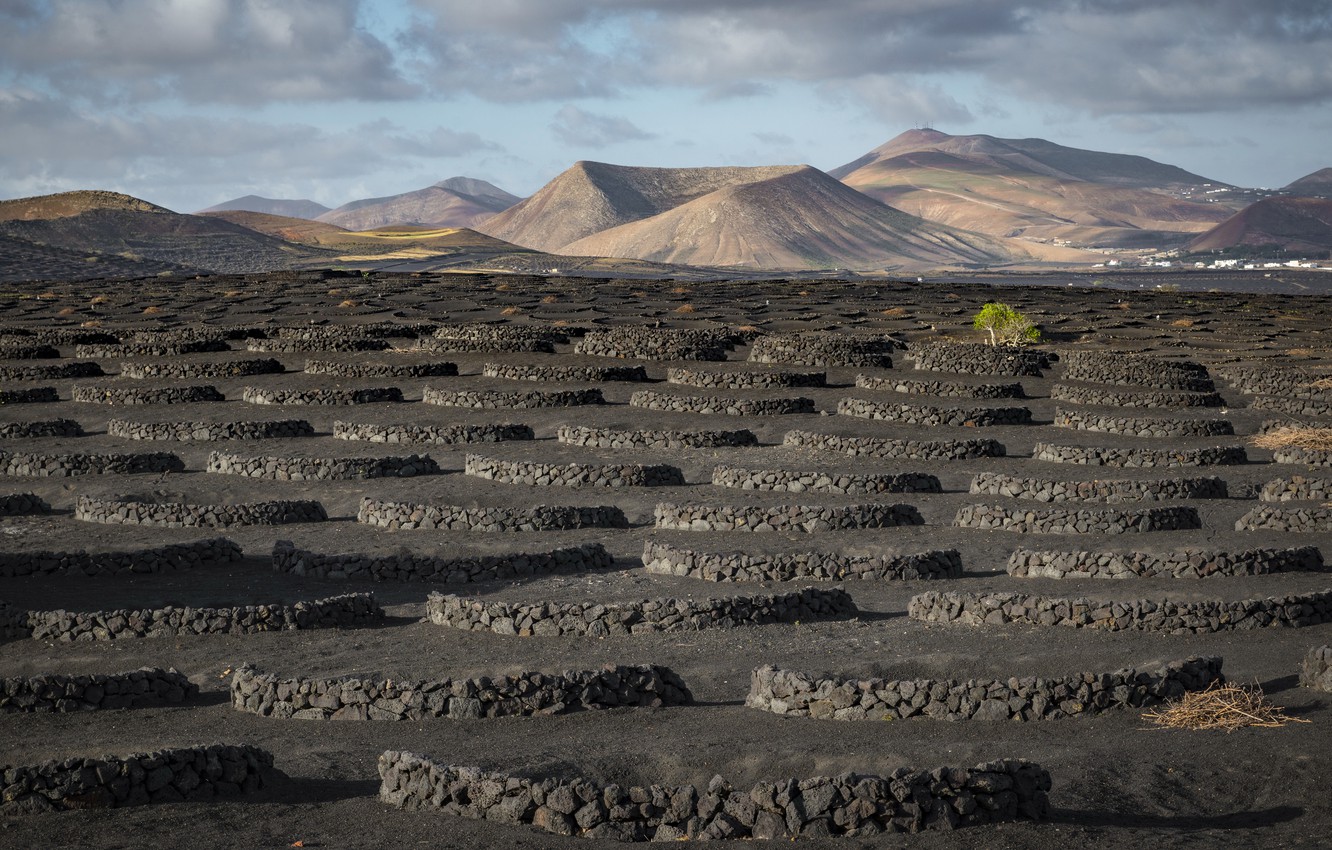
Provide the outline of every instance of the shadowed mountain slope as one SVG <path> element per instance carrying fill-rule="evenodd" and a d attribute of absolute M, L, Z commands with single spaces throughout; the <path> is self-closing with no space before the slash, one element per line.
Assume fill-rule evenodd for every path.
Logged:
<path fill-rule="evenodd" d="M 1278 247 L 1293 253 L 1321 253 L 1332 249 L 1332 199 L 1281 196 L 1258 201 L 1192 241 L 1186 247 L 1193 252 L 1222 251 L 1241 246 L 1265 246 Z"/>
<path fill-rule="evenodd" d="M 1332 168 L 1323 168 L 1290 183 L 1282 191 L 1292 195 L 1332 198 Z"/>
<path fill-rule="evenodd" d="M 472 178 L 455 177 L 415 191 L 387 197 L 356 200 L 315 217 L 320 221 L 355 231 L 402 225 L 417 225 L 433 227 L 471 227 L 516 204 L 520 199 L 485 181 Z"/>
<path fill-rule="evenodd" d="M 200 210 L 198 214 L 229 211 L 247 211 L 272 215 L 304 219 L 314 219 L 323 214 L 329 212 L 330 208 L 311 200 L 271 199 L 253 195 L 247 195 Z"/>

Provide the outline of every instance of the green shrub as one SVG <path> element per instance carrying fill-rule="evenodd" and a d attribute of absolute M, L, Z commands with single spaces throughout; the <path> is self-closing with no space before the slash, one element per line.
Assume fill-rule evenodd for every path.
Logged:
<path fill-rule="evenodd" d="M 1040 332 L 1030 320 L 1021 313 L 1010 306 L 999 302 L 991 302 L 985 304 L 973 319 L 973 327 L 988 332 L 991 345 L 1020 345 L 1038 342 L 1040 338 Z"/>

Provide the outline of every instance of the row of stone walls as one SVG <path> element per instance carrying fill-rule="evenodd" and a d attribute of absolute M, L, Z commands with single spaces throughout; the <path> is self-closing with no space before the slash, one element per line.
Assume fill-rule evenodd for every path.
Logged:
<path fill-rule="evenodd" d="M 1041 597 L 1012 592 L 965 593 L 929 591 L 911 598 L 908 616 L 920 621 L 978 626 L 983 625 L 1018 624 L 1100 629 L 1110 631 L 1154 631 L 1175 634 L 1201 634 L 1268 627 L 1303 627 L 1332 621 L 1332 590 L 1286 596 L 1229 601 L 1213 600 L 1190 602 L 1146 599 L 1107 601 L 1078 598 Z"/>
<path fill-rule="evenodd" d="M 513 380 L 552 382 L 644 382 L 649 379 L 643 366 L 541 366 L 526 364 L 511 364 L 485 363 L 482 372 L 485 377 Z"/>
<path fill-rule="evenodd" d="M 747 429 L 725 430 L 630 430 L 594 428 L 582 426 L 559 426 L 557 434 L 559 442 L 574 445 L 599 448 L 623 448 L 664 450 L 729 447 L 750 447 L 759 445 L 757 437 Z"/>
<path fill-rule="evenodd" d="M 685 483 L 683 473 L 678 467 L 662 464 L 553 464 L 499 459 L 469 453 L 465 459 L 464 474 L 498 482 L 539 486 L 562 486 L 645 487 L 681 485 Z"/>
<path fill-rule="evenodd" d="M 335 406 L 381 403 L 399 403 L 405 401 L 401 389 L 396 387 L 343 388 L 322 388 L 303 390 L 245 387 L 241 398 L 247 403 L 259 405 L 290 405 Z"/>
<path fill-rule="evenodd" d="M 970 493 L 1028 499 L 1049 503 L 1092 501 L 1115 503 L 1185 499 L 1224 499 L 1229 495 L 1226 480 L 1216 477 L 1200 477 L 1134 480 L 1097 479 L 1086 481 L 1064 481 L 1014 476 L 1002 473 L 979 473 L 972 478 Z"/>
<path fill-rule="evenodd" d="M 836 411 L 840 415 L 875 420 L 889 421 L 906 425 L 929 426 L 976 427 L 1010 425 L 1027 425 L 1032 423 L 1031 409 L 1024 407 L 996 407 L 956 408 L 925 405 L 885 403 L 852 397 L 846 397 L 839 400 Z"/>
<path fill-rule="evenodd" d="M 121 419 L 111 419 L 107 425 L 107 432 L 109 436 L 142 441 L 214 441 L 293 438 L 314 436 L 314 427 L 307 421 L 298 419 L 223 421 L 218 422 L 196 421 L 140 422 Z"/>
<path fill-rule="evenodd" d="M 262 525 L 266 526 L 296 523 L 321 522 L 329 518 L 321 502 L 310 500 L 278 500 L 248 503 L 218 504 L 193 504 L 169 502 L 147 502 L 121 498 L 101 498 L 81 494 L 75 502 L 75 519 L 97 523 L 170 527 L 222 527 Z"/>
<path fill-rule="evenodd" d="M 964 343 L 926 343 L 911 346 L 906 355 L 917 370 L 963 374 L 1040 377 L 1044 369 L 1048 369 L 1057 356 L 1043 350 Z"/>
<path fill-rule="evenodd" d="M 812 580 L 930 580 L 960 578 L 963 572 L 962 560 L 957 550 L 935 550 L 917 553 L 885 553 L 867 556 L 847 555 L 835 552 L 804 552 L 757 555 L 741 552 L 705 552 L 678 548 L 648 540 L 645 544 L 642 559 L 647 573 L 681 576 L 719 582 L 746 582 Z"/>
<path fill-rule="evenodd" d="M 551 602 L 513 603 L 472 599 L 432 592 L 427 600 L 427 618 L 434 624 L 467 631 L 486 631 L 501 635 L 536 636 L 571 635 L 601 637 L 660 632 L 673 632 L 850 617 L 858 611 L 850 595 L 838 588 L 825 589 L 807 588 L 792 593 L 718 598 L 661 598 L 622 603 L 559 603 Z"/>
<path fill-rule="evenodd" d="M 1116 434 L 1146 438 L 1183 438 L 1225 436 L 1234 435 L 1235 431 L 1231 422 L 1219 419 L 1178 419 L 1155 417 L 1126 417 L 1065 409 L 1056 407 L 1053 424 L 1056 427 L 1092 432 Z"/>
<path fill-rule="evenodd" d="M 185 543 L 168 544 L 164 546 L 132 550 L 90 552 L 82 550 L 66 551 L 28 551 L 0 553 L 0 576 L 8 577 L 65 574 L 95 575 L 142 574 L 185 570 L 231 563 L 242 559 L 242 549 L 232 541 L 220 537 Z"/>
<path fill-rule="evenodd" d="M 122 757 L 73 758 L 36 765 L 7 767 L 5 797 L 0 804 L 0 815 L 32 814 L 75 809 L 123 807 L 156 803 L 198 802 L 261 790 L 269 779 L 274 764 L 271 753 L 250 745 L 213 744 L 204 746 L 168 749 Z"/>
<path fill-rule="evenodd" d="M 1312 533 L 1332 531 L 1332 508 L 1281 508 L 1264 505 L 1252 509 L 1235 522 L 1236 531 L 1253 531 L 1264 530 L 1297 533 Z"/>
<path fill-rule="evenodd" d="M 103 475 L 181 472 L 185 469 L 184 461 L 174 454 L 162 452 L 147 453 L 63 454 L 0 451 L 0 475 L 23 477 L 67 477 L 85 475 Z"/>
<path fill-rule="evenodd" d="M 511 580 L 541 575 L 582 572 L 608 569 L 614 565 L 614 559 L 601 544 L 592 543 L 535 553 L 441 557 L 404 552 L 382 555 L 319 553 L 296 548 L 291 541 L 276 541 L 272 554 L 273 569 L 277 572 L 322 579 L 339 579 L 389 581 L 427 581 L 457 584 L 496 580 Z"/>
<path fill-rule="evenodd" d="M 111 387 L 95 386 L 75 386 L 71 399 L 76 402 L 113 405 L 170 405 L 225 401 L 225 396 L 214 387 L 205 385 L 172 387 Z"/>
<path fill-rule="evenodd" d="M 768 389 L 826 387 L 827 377 L 825 372 L 767 371 L 715 371 L 672 367 L 667 370 L 667 381 L 672 384 L 705 388 L 728 389 Z"/>
<path fill-rule="evenodd" d="M 568 344 L 572 335 L 581 335 L 586 332 L 577 328 L 566 327 L 527 325 L 469 323 L 467 324 L 452 324 L 440 327 L 434 331 L 433 338 L 443 340 L 460 340 L 487 343 L 506 343 L 536 340 L 554 344 Z"/>
<path fill-rule="evenodd" d="M 1213 392 L 1215 387 L 1205 367 L 1195 362 L 1171 360 L 1145 355 L 1108 351 L 1067 351 L 1060 357 L 1064 367 L 1062 379 L 1109 385 L 1125 385 L 1175 391 Z"/>
<path fill-rule="evenodd" d="M 176 361 L 154 362 L 126 362 L 121 364 L 121 377 L 139 379 L 164 378 L 226 378 L 285 373 L 285 367 L 280 361 L 270 358 L 246 358 L 219 362 L 184 362 Z"/>
<path fill-rule="evenodd" d="M 819 449 L 852 456 L 883 459 L 924 460 L 964 460 L 988 457 L 1003 457 L 1006 453 L 1005 447 L 997 441 L 990 439 L 942 440 L 936 441 L 845 436 L 797 430 L 791 430 L 784 435 L 784 446 Z"/>
<path fill-rule="evenodd" d="M 361 502 L 357 517 L 358 522 L 392 530 L 426 529 L 495 532 L 518 532 L 599 528 L 628 528 L 628 521 L 621 508 L 614 506 L 559 506 L 507 507 L 503 506 L 479 507 L 387 501 L 365 497 Z"/>
<path fill-rule="evenodd" d="M 499 338 L 489 339 L 457 336 L 437 336 L 418 340 L 417 349 L 433 353 L 554 353 L 554 340 L 534 337 L 505 339 Z M 437 334 L 446 332 L 446 329 L 441 329 Z"/>
<path fill-rule="evenodd" d="M 628 359 L 657 360 L 719 361 L 727 359 L 727 353 L 737 342 L 736 337 L 729 332 L 694 329 L 657 329 L 640 326 L 627 326 L 587 332 L 574 346 L 575 354 Z"/>
<path fill-rule="evenodd" d="M 863 474 L 823 471 L 765 470 L 722 466 L 714 467 L 711 483 L 716 486 L 745 490 L 787 492 L 812 492 L 846 494 L 893 493 L 938 493 L 943 491 L 939 479 L 934 475 L 910 472 L 898 473 Z"/>
<path fill-rule="evenodd" d="M 23 713 L 129 709 L 182 703 L 196 695 L 200 689 L 175 669 L 145 667 L 126 673 L 73 675 L 47 674 L 28 677 L 12 677 L 0 680 L 0 712 Z"/>
<path fill-rule="evenodd" d="M 1194 507 L 1174 506 L 1119 510 L 1105 509 L 1012 509 L 997 505 L 971 504 L 959 509 L 953 521 L 954 527 L 1042 534 L 1106 534 L 1139 533 L 1196 529 L 1203 527 Z"/>
<path fill-rule="evenodd" d="M 1216 446 L 1197 448 L 1181 448 L 1163 449 L 1073 446 L 1039 442 L 1033 447 L 1033 459 L 1048 462 L 1080 465 L 1137 468 L 1157 467 L 1162 468 L 1210 466 L 1217 465 L 1243 465 L 1249 461 L 1244 446 Z"/>
<path fill-rule="evenodd" d="M 895 341 L 881 337 L 840 336 L 821 333 L 797 333 L 766 335 L 754 339 L 748 358 L 750 362 L 822 367 L 865 367 L 892 368 L 891 352 L 901 345 Z"/>
<path fill-rule="evenodd" d="M 18 366 L 6 365 L 0 366 L 0 380 L 15 381 L 73 379 L 92 377 L 105 377 L 106 374 L 97 362 L 76 362 Z"/>
<path fill-rule="evenodd" d="M 1096 715 L 1106 711 L 1154 706 L 1224 681 L 1220 657 L 1203 657 L 1172 662 L 1151 670 L 1125 668 L 1110 672 L 1091 672 L 1052 677 L 951 680 L 911 679 L 904 680 L 828 678 L 766 666 L 753 670 L 746 706 L 780 715 L 849 721 L 864 720 L 878 721 L 922 717 L 950 721 L 1037 721 Z"/>
<path fill-rule="evenodd" d="M 345 677 L 333 679 L 285 678 L 261 672 L 251 665 L 243 665 L 232 675 L 231 700 L 233 708 L 266 717 L 304 719 L 416 721 L 428 718 L 465 719 L 487 717 L 553 715 L 581 709 L 676 706 L 690 704 L 693 697 L 683 680 L 669 668 L 657 666 L 607 666 L 600 670 L 553 673 L 529 672 L 483 679 L 391 680 Z"/>
<path fill-rule="evenodd" d="M 479 409 L 523 409 L 554 408 L 589 405 L 599 405 L 605 403 L 601 390 L 596 388 L 564 391 L 548 391 L 536 390 L 524 392 L 484 391 L 447 391 L 428 387 L 423 392 L 423 403 L 453 407 Z"/>
<path fill-rule="evenodd" d="M 632 394 L 629 402 L 631 406 L 653 410 L 674 412 L 704 414 L 720 414 L 736 416 L 752 416 L 785 415 L 817 412 L 813 400 L 805 397 L 770 398 L 739 398 L 735 397 L 682 395 L 644 390 Z"/>
<path fill-rule="evenodd" d="M 230 474 L 274 480 L 352 480 L 387 477 L 408 477 L 441 473 L 438 464 L 428 455 L 393 456 L 374 458 L 317 458 L 309 457 L 247 456 L 215 451 L 209 454 L 206 471 L 211 473 Z"/>
<path fill-rule="evenodd" d="M 303 371 L 307 374 L 331 375 L 348 378 L 404 378 L 451 377 L 459 375 L 456 363 L 446 362 L 394 364 L 370 363 L 312 359 L 306 360 Z"/>
<path fill-rule="evenodd" d="M 1055 551 L 1015 550 L 1007 562 L 1007 572 L 1014 577 L 1064 579 L 1181 578 L 1196 579 L 1212 577 L 1258 575 L 1289 571 L 1324 571 L 1325 565 L 1321 552 L 1316 546 L 1278 549 L 1254 549 L 1234 552 L 1190 549 L 1162 552 Z"/>
<path fill-rule="evenodd" d="M 1025 392 L 1021 383 L 985 384 L 967 384 L 954 382 L 913 380 L 899 378 L 891 376 L 877 376 L 857 375 L 855 385 L 859 388 L 875 390 L 884 390 L 906 394 L 992 400 L 1025 398 Z"/>
<path fill-rule="evenodd" d="M 532 440 L 536 438 L 531 426 L 513 423 L 426 425 L 401 424 L 383 425 L 335 421 L 333 425 L 333 436 L 339 439 L 390 444 L 434 444 L 487 443 L 511 440 Z"/>
<path fill-rule="evenodd" d="M 1057 383 L 1052 386 L 1050 391 L 1052 400 L 1084 405 L 1137 408 L 1167 408 L 1220 407 L 1225 405 L 1223 398 L 1217 392 L 1153 391 L 1120 390 L 1097 386 Z"/>
<path fill-rule="evenodd" d="M 869 503 L 837 506 L 812 505 L 744 506 L 663 503 L 656 505 L 654 512 L 656 528 L 689 531 L 782 532 L 812 533 L 825 531 L 882 528 L 925 524 L 916 506 L 908 504 Z"/>
<path fill-rule="evenodd" d="M 719 776 L 705 789 L 690 785 L 604 786 L 589 780 L 537 780 L 432 761 L 425 756 L 388 750 L 379 759 L 380 801 L 405 810 L 438 809 L 455 816 L 533 827 L 549 833 L 621 841 L 675 841 L 721 839 L 815 839 L 836 836 L 868 837 L 885 833 L 910 833 L 1044 817 L 1048 810 L 1049 773 L 1034 763 L 1016 760 L 991 761 L 971 768 L 899 769 L 885 776 L 842 775 L 761 782 L 751 788 L 735 789 Z"/>

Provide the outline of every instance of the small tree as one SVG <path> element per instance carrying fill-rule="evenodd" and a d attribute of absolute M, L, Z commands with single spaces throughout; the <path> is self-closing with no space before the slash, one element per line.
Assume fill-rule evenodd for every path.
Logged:
<path fill-rule="evenodd" d="M 1039 341 L 1040 333 L 1033 323 L 1021 313 L 1010 306 L 999 302 L 991 302 L 985 304 L 973 319 L 973 327 L 988 332 L 991 345 L 1020 345 Z"/>

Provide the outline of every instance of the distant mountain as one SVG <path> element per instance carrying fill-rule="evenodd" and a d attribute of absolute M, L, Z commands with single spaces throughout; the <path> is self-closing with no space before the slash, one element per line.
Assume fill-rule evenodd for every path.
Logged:
<path fill-rule="evenodd" d="M 538 250 L 568 255 L 628 257 L 655 262 L 720 267 L 801 269 L 992 265 L 1045 257 L 1042 250 L 1032 250 L 1008 240 L 939 225 L 885 206 L 809 166 L 669 169 L 630 167 L 580 161 L 525 201 L 480 226 L 483 232 Z"/>
<path fill-rule="evenodd" d="M 297 262 L 316 258 L 319 253 L 217 218 L 179 214 L 128 195 L 99 191 L 80 191 L 0 202 L 0 233 L 20 243 L 31 243 L 83 254 L 115 255 L 121 260 L 144 263 L 150 272 L 165 268 L 236 273 L 256 272 L 290 267 Z"/>
<path fill-rule="evenodd" d="M 1297 180 L 1284 187 L 1282 191 L 1291 195 L 1317 197 L 1332 198 L 1332 168 L 1323 168 Z"/>
<path fill-rule="evenodd" d="M 272 215 L 308 219 L 314 219 L 323 214 L 329 212 L 330 208 L 311 200 L 270 199 L 254 195 L 246 195 L 199 211 L 200 214 L 227 211 L 248 211 Z"/>
<path fill-rule="evenodd" d="M 993 235 L 1097 247 L 1140 247 L 1177 244 L 1225 219 L 1234 210 L 1214 202 L 1218 193 L 1204 195 L 1208 190 L 1234 188 L 1144 157 L 1080 150 L 1037 139 L 1001 139 L 985 135 L 953 136 L 932 129 L 910 130 L 859 158 L 828 173 L 886 204 L 930 220 Z"/>
<path fill-rule="evenodd" d="M 517 203 L 520 199 L 486 181 L 456 176 L 416 191 L 385 197 L 356 200 L 316 216 L 317 220 L 355 231 L 402 225 L 419 225 L 431 227 L 472 227 Z"/>
<path fill-rule="evenodd" d="M 1279 248 L 1293 254 L 1314 254 L 1332 250 L 1332 200 L 1310 197 L 1279 196 L 1260 200 L 1188 243 L 1187 249 L 1192 252 L 1223 251 L 1243 246 Z"/>

